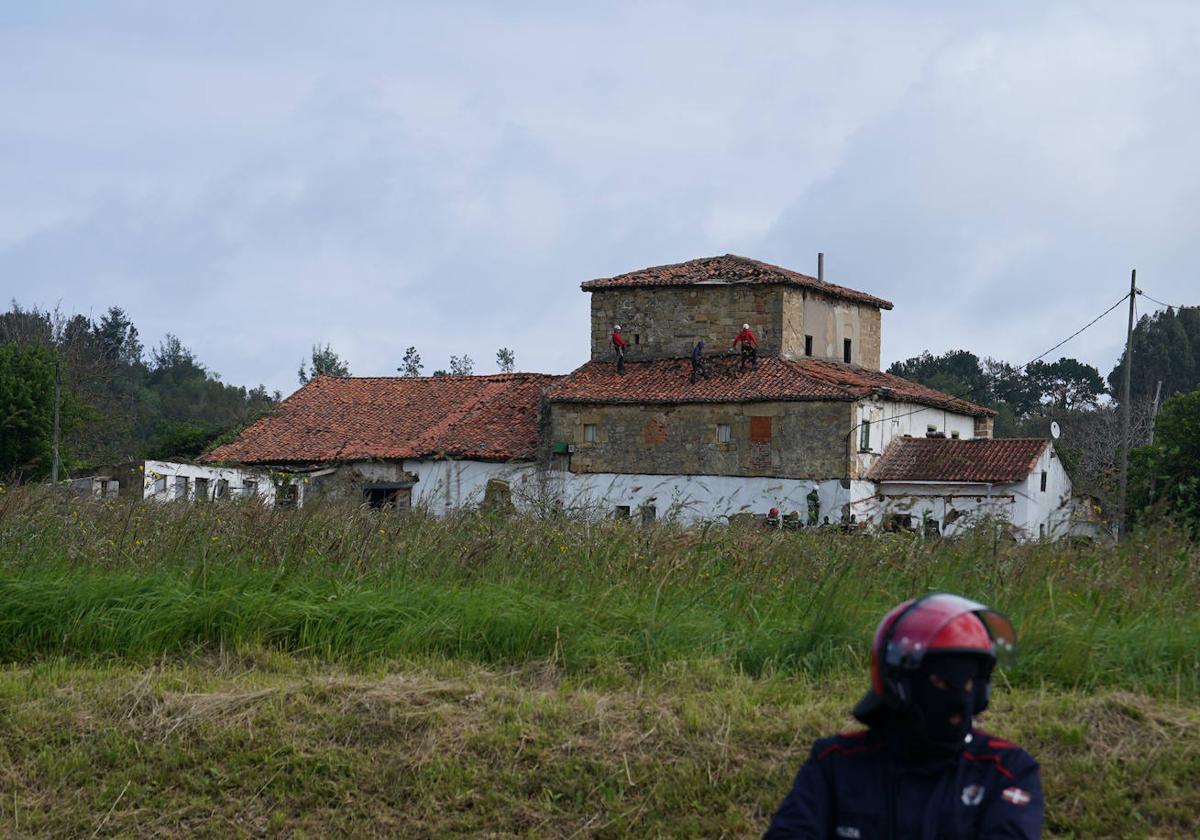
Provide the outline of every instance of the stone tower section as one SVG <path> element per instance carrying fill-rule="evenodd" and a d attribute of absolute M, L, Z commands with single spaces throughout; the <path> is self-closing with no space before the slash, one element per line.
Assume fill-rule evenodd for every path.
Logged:
<path fill-rule="evenodd" d="M 789 270 L 736 255 L 727 255 L 644 269 L 613 277 L 584 282 L 580 287 L 591 294 L 591 360 L 604 362 L 612 358 L 610 339 L 613 326 L 620 323 L 624 337 L 631 345 L 625 353 L 629 362 L 686 357 L 697 340 L 704 339 L 707 353 L 728 348 L 744 322 L 749 324 L 759 341 L 759 355 L 795 359 L 810 357 L 850 363 L 878 371 L 880 364 L 881 310 L 893 308 L 889 301 Z"/>

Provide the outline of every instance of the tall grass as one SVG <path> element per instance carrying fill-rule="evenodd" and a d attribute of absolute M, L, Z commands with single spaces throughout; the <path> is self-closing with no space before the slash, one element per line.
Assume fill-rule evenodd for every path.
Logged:
<path fill-rule="evenodd" d="M 882 612 L 904 597 L 945 589 L 983 600 L 1012 615 L 1021 633 L 1021 659 L 1003 677 L 1017 683 L 1124 687 L 1165 696 L 1200 697 L 1200 552 L 1173 533 L 1142 533 L 1118 547 L 995 544 L 986 537 L 941 541 L 659 525 L 463 515 L 440 520 L 333 505 L 278 512 L 249 504 L 194 506 L 87 502 L 40 490 L 11 488 L 0 496 L 0 661 L 28 661 L 50 656 L 143 659 L 258 646 L 348 663 L 434 655 L 502 665 L 549 659 L 568 671 L 649 670 L 670 662 L 717 658 L 748 674 L 777 672 L 827 676 L 863 669 L 870 636 Z"/>

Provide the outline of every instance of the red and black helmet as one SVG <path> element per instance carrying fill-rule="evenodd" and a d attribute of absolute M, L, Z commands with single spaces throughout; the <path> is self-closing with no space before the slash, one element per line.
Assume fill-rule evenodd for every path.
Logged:
<path fill-rule="evenodd" d="M 861 721 L 884 705 L 893 709 L 906 709 L 911 702 L 910 676 L 919 669 L 925 657 L 931 654 L 974 654 L 985 660 L 988 676 L 998 658 L 1011 659 L 1016 652 L 1016 636 L 1011 622 L 1005 616 L 983 604 L 950 593 L 933 593 L 900 603 L 884 617 L 875 633 L 870 660 L 871 689 L 853 710 Z M 986 687 L 974 708 L 981 712 L 988 704 Z"/>

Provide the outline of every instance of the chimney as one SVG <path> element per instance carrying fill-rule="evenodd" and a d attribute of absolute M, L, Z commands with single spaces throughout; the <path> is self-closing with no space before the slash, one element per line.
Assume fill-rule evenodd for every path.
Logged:
<path fill-rule="evenodd" d="M 824 282 L 824 256 L 823 252 L 818 252 L 818 265 L 817 278 L 819 282 Z"/>

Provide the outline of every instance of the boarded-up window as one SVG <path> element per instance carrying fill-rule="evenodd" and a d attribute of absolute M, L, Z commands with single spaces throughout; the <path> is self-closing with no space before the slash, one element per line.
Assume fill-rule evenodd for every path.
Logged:
<path fill-rule="evenodd" d="M 750 417 L 750 453 L 751 467 L 756 470 L 769 470 L 771 466 L 772 417 Z"/>
<path fill-rule="evenodd" d="M 751 443 L 770 443 L 772 436 L 772 428 L 771 417 L 754 416 L 750 418 L 751 422 L 750 427 L 750 439 Z"/>

